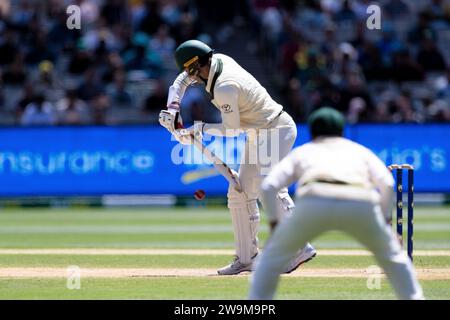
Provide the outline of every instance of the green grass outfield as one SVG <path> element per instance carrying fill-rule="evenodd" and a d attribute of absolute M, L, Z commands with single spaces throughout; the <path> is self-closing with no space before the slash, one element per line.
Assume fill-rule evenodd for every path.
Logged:
<path fill-rule="evenodd" d="M 230 216 L 226 208 L 209 208 L 200 207 L 169 209 L 154 208 L 138 209 L 133 208 L 113 209 L 0 209 L 0 299 L 246 299 L 249 283 L 249 275 L 222 277 L 215 275 L 215 270 L 229 262 L 233 251 L 233 239 Z M 394 299 L 395 295 L 386 279 L 382 276 L 380 289 L 367 289 L 368 267 L 377 265 L 372 256 L 345 234 L 330 232 L 313 241 L 319 255 L 291 275 L 282 276 L 277 298 L 282 299 Z M 430 299 L 450 299 L 450 207 L 419 207 L 415 208 L 415 263 L 426 297 Z M 66 267 L 75 265 L 81 269 L 81 289 L 69 290 L 66 285 Z M 267 238 L 267 228 L 264 220 L 261 225 L 260 239 L 263 244 Z"/>

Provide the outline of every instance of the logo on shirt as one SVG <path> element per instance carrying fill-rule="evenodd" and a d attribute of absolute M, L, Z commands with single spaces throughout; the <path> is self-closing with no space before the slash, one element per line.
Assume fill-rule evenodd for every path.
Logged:
<path fill-rule="evenodd" d="M 232 112 L 232 109 L 230 105 L 226 104 L 224 106 L 223 104 L 220 108 L 224 113 L 228 113 Z"/>

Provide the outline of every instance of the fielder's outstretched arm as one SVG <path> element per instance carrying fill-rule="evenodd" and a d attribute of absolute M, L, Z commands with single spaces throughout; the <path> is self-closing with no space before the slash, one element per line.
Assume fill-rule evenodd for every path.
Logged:
<path fill-rule="evenodd" d="M 300 166 L 296 166 L 297 148 L 292 151 L 276 165 L 273 168 L 261 184 L 261 200 L 267 214 L 269 222 L 271 225 L 277 222 L 278 218 L 277 214 L 279 205 L 277 197 L 278 192 L 283 188 L 289 186 L 298 180 L 300 175 L 298 171 Z"/>

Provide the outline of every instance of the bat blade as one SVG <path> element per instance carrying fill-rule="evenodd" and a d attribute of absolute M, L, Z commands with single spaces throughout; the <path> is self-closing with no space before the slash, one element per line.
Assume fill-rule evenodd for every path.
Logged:
<path fill-rule="evenodd" d="M 199 138 L 194 136 L 193 140 L 195 145 L 199 151 L 207 157 L 209 161 L 211 161 L 216 169 L 232 186 L 237 192 L 242 192 L 242 188 L 239 179 L 238 173 L 234 170 L 229 167 L 218 157 L 210 150 L 206 148 L 206 147 Z"/>

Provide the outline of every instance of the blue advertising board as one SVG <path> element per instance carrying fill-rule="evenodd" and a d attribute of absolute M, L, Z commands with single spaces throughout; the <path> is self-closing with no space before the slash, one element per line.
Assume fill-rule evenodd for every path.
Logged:
<path fill-rule="evenodd" d="M 193 191 L 199 188 L 203 189 L 209 194 L 226 194 L 227 183 L 202 156 L 200 152 L 192 147 L 177 144 L 166 130 L 158 126 L 151 127 L 141 126 L 119 127 L 54 127 L 24 128 L 16 127 L 0 128 L 0 197 L 21 196 L 55 195 L 64 196 L 118 194 L 161 194 L 192 195 Z M 415 186 L 416 192 L 450 192 L 450 125 L 356 125 L 347 127 L 345 134 L 348 138 L 363 144 L 371 149 L 387 163 L 410 163 L 416 167 Z M 246 137 L 242 136 L 224 141 L 220 138 L 206 137 L 208 147 L 234 168 L 238 169 L 239 157 Z M 300 125 L 296 145 L 307 142 L 310 138 L 304 125 Z"/>

